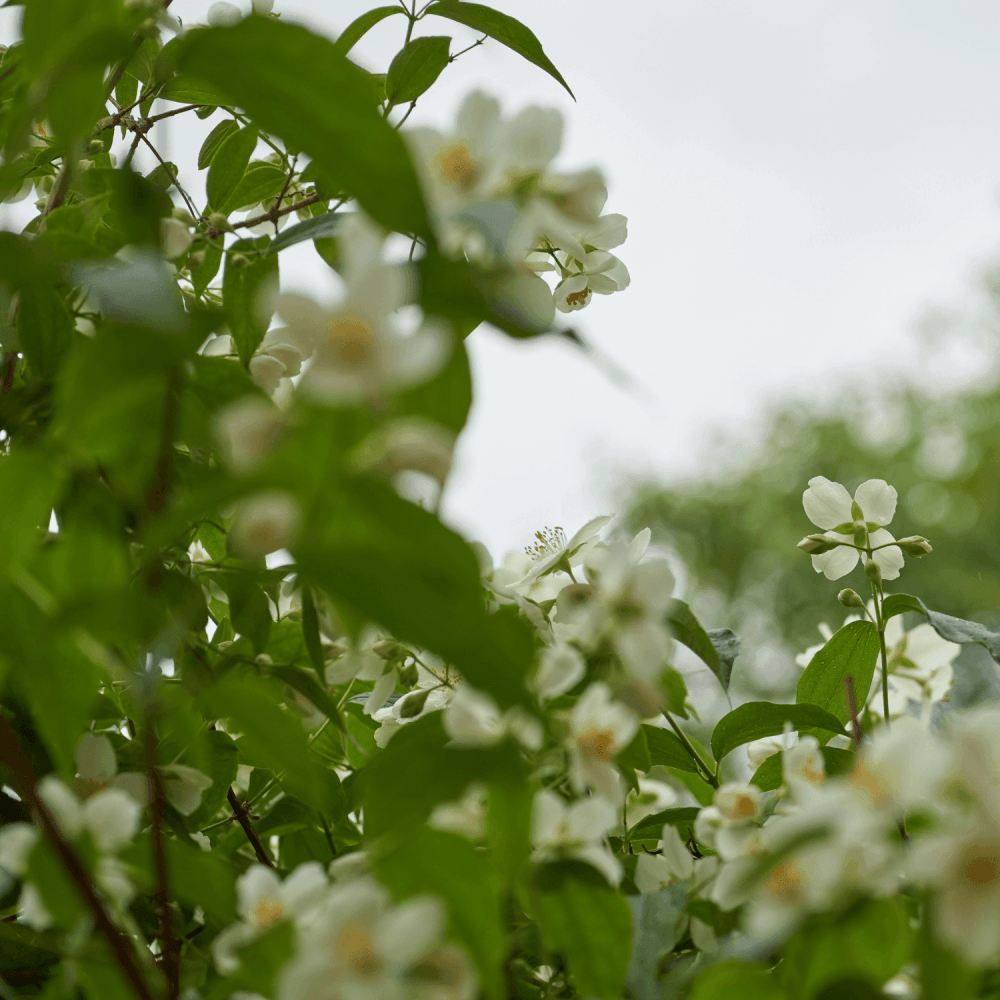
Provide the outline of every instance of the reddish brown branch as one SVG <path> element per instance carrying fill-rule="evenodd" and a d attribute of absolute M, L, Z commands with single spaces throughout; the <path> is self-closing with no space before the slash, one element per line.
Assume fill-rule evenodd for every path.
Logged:
<path fill-rule="evenodd" d="M 275 867 L 266 852 L 261 841 L 250 820 L 247 809 L 241 804 L 234 790 L 230 786 L 227 797 L 235 815 L 252 846 L 259 862 L 264 865 L 271 868 Z"/>
<path fill-rule="evenodd" d="M 141 1000 L 155 1000 L 144 977 L 131 941 L 114 923 L 81 861 L 66 839 L 51 813 L 37 793 L 36 780 L 32 767 L 21 748 L 15 732 L 7 720 L 0 716 L 0 761 L 11 769 L 20 796 L 53 846 L 67 872 L 94 916 L 96 927 L 105 938 L 125 976 Z"/>

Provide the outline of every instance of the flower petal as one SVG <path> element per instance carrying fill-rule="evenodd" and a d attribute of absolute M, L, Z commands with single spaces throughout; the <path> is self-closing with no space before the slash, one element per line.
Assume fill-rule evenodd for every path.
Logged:
<path fill-rule="evenodd" d="M 865 520 L 884 526 L 890 523 L 894 515 L 897 503 L 897 491 L 883 480 L 879 479 L 872 479 L 861 484 L 855 492 L 855 500 L 862 509 Z"/>
<path fill-rule="evenodd" d="M 880 570 L 883 580 L 893 580 L 897 579 L 904 564 L 904 558 L 901 550 L 896 545 L 873 552 L 873 558 Z M 884 545 L 895 540 L 892 534 L 883 528 L 869 534 L 871 546 Z"/>
<path fill-rule="evenodd" d="M 851 507 L 852 501 L 849 493 L 843 485 L 819 476 L 811 479 L 803 496 L 803 505 L 806 513 L 812 523 L 825 530 L 829 530 L 843 523 L 852 521 Z"/>
<path fill-rule="evenodd" d="M 859 556 L 855 548 L 847 546 L 838 546 L 829 552 L 812 556 L 812 563 L 816 572 L 821 572 L 830 580 L 836 580 L 844 576 L 852 570 L 858 562 Z"/>

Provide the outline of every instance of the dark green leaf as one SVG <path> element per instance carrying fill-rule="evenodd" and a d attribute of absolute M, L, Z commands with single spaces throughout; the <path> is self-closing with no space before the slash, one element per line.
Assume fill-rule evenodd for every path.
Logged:
<path fill-rule="evenodd" d="M 345 730 L 345 725 L 336 704 L 325 685 L 320 683 L 312 674 L 292 666 L 274 665 L 269 668 L 269 673 L 288 685 L 308 699 L 315 707 L 330 719 L 338 728 Z"/>
<path fill-rule="evenodd" d="M 682 742 L 674 733 L 669 730 L 646 724 L 641 727 L 646 736 L 650 757 L 652 765 L 661 765 L 697 773 L 697 767 L 692 757 Z"/>
<path fill-rule="evenodd" d="M 250 640 L 255 651 L 259 653 L 265 650 L 273 622 L 267 597 L 260 584 L 247 574 L 232 573 L 219 576 L 218 581 L 229 597 L 230 609 L 230 618 L 236 631 Z"/>
<path fill-rule="evenodd" d="M 616 764 L 636 770 L 648 771 L 652 764 L 646 737 L 644 730 L 647 727 L 642 727 L 631 743 L 616 756 Z"/>
<path fill-rule="evenodd" d="M 699 975 L 689 995 L 689 1000 L 762 1000 L 788 1000 L 774 972 L 764 967 L 736 961 L 724 961 L 710 967 Z"/>
<path fill-rule="evenodd" d="M 20 344 L 25 353 L 32 368 L 41 378 L 50 380 L 55 376 L 70 346 L 73 333 L 73 323 L 62 297 L 54 287 L 38 284 L 31 284 L 22 289 L 17 316 L 17 325 Z"/>
<path fill-rule="evenodd" d="M 356 18 L 338 37 L 334 44 L 336 51 L 345 56 L 361 38 L 373 27 L 381 21 L 390 16 L 405 13 L 399 6 L 384 6 L 369 11 Z"/>
<path fill-rule="evenodd" d="M 278 283 L 279 266 L 277 257 L 259 253 L 270 244 L 267 236 L 256 240 L 239 240 L 227 250 L 223 282 L 223 302 L 232 337 L 242 364 L 247 366 L 263 339 L 270 321 L 273 295 Z"/>
<path fill-rule="evenodd" d="M 451 355 L 447 363 L 436 376 L 423 384 L 395 396 L 394 404 L 403 413 L 425 416 L 446 428 L 457 433 L 461 431 L 465 425 L 472 402 L 473 388 L 468 353 L 464 340 L 455 338 Z"/>
<path fill-rule="evenodd" d="M 288 247 L 300 242 L 325 238 L 335 236 L 347 213 L 333 212 L 326 212 L 287 228 L 274 237 L 267 252 L 273 255 Z"/>
<path fill-rule="evenodd" d="M 38 545 L 47 530 L 59 486 L 59 479 L 53 466 L 42 454 L 27 450 L 19 450 L 0 458 L 0 507 L 3 511 L 4 529 L 0 542 L 0 564 L 22 559 Z"/>
<path fill-rule="evenodd" d="M 390 105 L 394 105 L 414 101 L 432 86 L 449 61 L 450 38 L 445 36 L 428 36 L 412 40 L 394 57 L 387 74 L 385 86 L 387 99 Z"/>
<path fill-rule="evenodd" d="M 778 752 L 765 760 L 749 780 L 763 791 L 776 790 L 783 782 L 783 752 Z M 853 768 L 855 756 L 852 751 L 840 748 L 823 746 L 821 750 L 824 760 L 824 769 L 828 776 L 847 773 Z"/>
<path fill-rule="evenodd" d="M 298 26 L 260 17 L 249 17 L 233 28 L 195 30 L 167 45 L 163 58 L 173 59 L 189 74 L 224 91 L 262 127 L 307 154 L 356 197 L 371 217 L 389 229 L 429 236 L 429 226 L 419 184 L 402 137 L 378 114 L 376 93 L 366 73 L 348 60 L 333 43 Z"/>
<path fill-rule="evenodd" d="M 630 839 L 660 839 L 664 825 L 684 827 L 693 823 L 700 811 L 699 807 L 679 807 L 665 810 L 647 817 L 635 825 L 629 832 Z"/>
<path fill-rule="evenodd" d="M 441 16 L 466 25 L 476 31 L 484 33 L 505 45 L 549 74 L 563 86 L 573 98 L 572 92 L 559 72 L 545 54 L 540 42 L 530 29 L 514 18 L 484 5 L 458 0 L 438 0 L 429 6 L 426 13 Z"/>
<path fill-rule="evenodd" d="M 239 124 L 235 119 L 225 119 L 213 128 L 201 146 L 198 157 L 198 169 L 204 169 L 210 166 L 216 154 L 225 141 L 240 131 Z"/>
<path fill-rule="evenodd" d="M 559 862 L 542 866 L 536 873 L 533 898 L 543 939 L 549 949 L 562 956 L 569 971 L 571 980 L 578 993 L 598 997 L 602 1000 L 619 1000 L 624 990 L 632 943 L 632 918 L 624 898 L 593 868 L 579 862 Z"/>
<path fill-rule="evenodd" d="M 729 677 L 731 670 L 731 660 L 728 672 L 724 671 L 719 655 L 711 640 L 687 604 L 681 601 L 675 601 L 666 615 L 667 622 L 675 638 L 697 654 L 719 679 L 724 689 L 728 690 Z"/>
<path fill-rule="evenodd" d="M 836 632 L 821 650 L 816 653 L 798 681 L 796 702 L 820 706 L 844 723 L 849 717 L 844 678 L 851 675 L 856 701 L 859 706 L 865 703 L 870 688 L 880 646 L 877 630 L 871 622 L 857 621 L 848 624 Z"/>
<path fill-rule="evenodd" d="M 250 160 L 258 141 L 257 128 L 248 126 L 225 137 L 213 155 L 206 182 L 206 189 L 209 202 L 212 208 L 227 214 L 234 206 L 230 206 L 231 197 L 236 190 L 246 171 Z"/>
<path fill-rule="evenodd" d="M 209 789 L 203 791 L 201 803 L 197 810 L 186 818 L 190 830 L 196 830 L 210 822 L 216 815 L 226 802 L 228 790 L 237 778 L 239 752 L 235 741 L 227 734 L 213 730 L 204 734 L 204 750 L 201 758 L 198 762 L 200 769 L 212 779 L 213 783 Z"/>
<path fill-rule="evenodd" d="M 908 611 L 914 611 L 925 616 L 938 634 L 947 641 L 963 644 L 978 644 L 986 648 L 994 660 L 1000 663 L 1000 632 L 995 632 L 978 622 L 966 620 L 932 611 L 918 598 L 903 594 L 894 594 L 886 598 L 883 604 L 883 616 L 887 618 Z"/>
<path fill-rule="evenodd" d="M 302 605 L 302 627 L 304 640 L 314 669 L 322 682 L 325 684 L 325 662 L 320 638 L 317 613 L 311 589 L 308 585 L 303 584 L 301 593 Z"/>
<path fill-rule="evenodd" d="M 728 682 L 731 675 L 735 659 L 740 654 L 741 642 L 740 638 L 728 628 L 718 628 L 705 630 L 719 657 L 721 669 L 720 680 L 724 680 L 724 686 L 728 691 Z"/>
<path fill-rule="evenodd" d="M 674 668 L 667 666 L 663 671 L 660 681 L 660 690 L 663 696 L 663 711 L 672 715 L 688 719 L 688 713 L 686 705 L 688 693 L 686 684 L 683 675 Z"/>
<path fill-rule="evenodd" d="M 231 211 L 248 208 L 278 196 L 285 188 L 288 177 L 285 171 L 277 165 L 261 161 L 256 161 L 249 164 L 240 182 L 227 200 L 224 211 Z"/>
<path fill-rule="evenodd" d="M 206 244 L 200 249 L 204 254 L 204 258 L 198 266 L 191 269 L 191 278 L 195 293 L 199 296 L 203 294 L 208 286 L 218 273 L 222 260 L 223 251 L 221 244 Z"/>
<path fill-rule="evenodd" d="M 737 747 L 755 740 L 783 733 L 786 722 L 791 723 L 792 729 L 820 728 L 828 732 L 843 735 L 845 731 L 840 721 L 824 709 L 814 704 L 801 703 L 793 705 L 775 704 L 767 702 L 751 702 L 740 706 L 724 716 L 717 724 L 712 735 L 712 749 L 716 760 L 720 760 Z"/>

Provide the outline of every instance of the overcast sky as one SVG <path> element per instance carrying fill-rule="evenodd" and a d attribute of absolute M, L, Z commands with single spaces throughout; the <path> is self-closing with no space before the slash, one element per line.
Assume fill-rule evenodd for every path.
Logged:
<path fill-rule="evenodd" d="M 618 251 L 632 274 L 632 287 L 574 315 L 583 334 L 641 384 L 624 391 L 573 348 L 557 342 L 520 344 L 481 328 L 470 338 L 477 398 L 447 497 L 446 514 L 469 535 L 486 541 L 495 554 L 527 542 L 536 527 L 559 524 L 570 532 L 594 514 L 611 512 L 615 490 L 629 473 L 677 475 L 696 467 L 709 427 L 746 427 L 765 402 L 786 392 L 828 397 L 851 371 L 879 380 L 906 361 L 910 332 L 927 305 L 960 302 L 969 277 L 998 246 L 1000 159 L 1000 6 L 990 0 L 618 0 L 497 0 L 497 6 L 531 26 L 577 96 L 575 104 L 549 76 L 492 41 L 451 65 L 409 120 L 446 125 L 466 92 L 478 86 L 500 96 L 511 113 L 530 102 L 560 108 L 568 120 L 561 167 L 601 166 L 612 191 L 606 210 L 629 216 L 629 241 Z M 351 0 L 277 0 L 275 10 L 332 35 L 373 4 Z M 331 298 L 336 286 L 309 244 L 283 257 L 283 284 Z M 352 53 L 369 69 L 384 70 L 404 39 L 405 19 L 392 17 L 377 27 Z M 457 24 L 427 17 L 417 34 L 452 34 L 460 48 L 477 37 Z M 170 11 L 189 21 L 204 20 L 207 0 L 175 0 Z"/>

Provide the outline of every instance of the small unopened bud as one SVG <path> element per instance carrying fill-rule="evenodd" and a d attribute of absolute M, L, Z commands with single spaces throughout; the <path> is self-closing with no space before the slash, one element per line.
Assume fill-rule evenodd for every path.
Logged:
<path fill-rule="evenodd" d="M 245 255 L 237 253 L 231 255 L 229 258 L 229 265 L 233 267 L 242 269 L 247 267 L 251 264 L 249 258 Z"/>
<path fill-rule="evenodd" d="M 81 171 L 86 171 L 91 169 L 95 166 L 95 162 L 90 159 L 81 159 L 78 163 L 78 169 Z"/>
<path fill-rule="evenodd" d="M 188 258 L 187 265 L 190 271 L 196 270 L 201 267 L 205 260 L 206 254 L 204 250 L 193 252 Z"/>
<path fill-rule="evenodd" d="M 862 549 L 867 543 L 868 535 L 867 526 L 862 523 L 860 527 L 858 527 L 858 523 L 855 521 L 854 529 L 854 533 L 853 537 L 855 546 Z"/>
<path fill-rule="evenodd" d="M 230 231 L 231 227 L 226 216 L 220 212 L 212 212 L 208 217 L 208 223 L 210 227 L 219 232 Z"/>
<path fill-rule="evenodd" d="M 371 648 L 374 653 L 386 661 L 390 661 L 406 655 L 406 650 L 396 641 L 389 639 L 381 639 L 374 643 Z"/>
<path fill-rule="evenodd" d="M 260 653 L 255 658 L 255 663 L 260 666 L 265 667 L 273 666 L 273 660 L 267 653 Z"/>
<path fill-rule="evenodd" d="M 194 227 L 197 223 L 193 216 L 185 209 L 181 207 L 175 207 L 172 211 L 172 217 L 178 220 L 187 226 Z"/>
<path fill-rule="evenodd" d="M 850 588 L 846 588 L 838 594 L 838 599 L 841 604 L 849 608 L 864 608 L 864 603 L 860 595 Z"/>
<path fill-rule="evenodd" d="M 416 684 L 418 680 L 418 670 L 414 662 L 399 669 L 398 674 L 399 683 L 404 687 L 409 688 L 413 688 Z"/>
<path fill-rule="evenodd" d="M 865 573 L 871 581 L 877 584 L 881 584 L 882 580 L 881 570 L 873 558 L 865 562 Z"/>
<path fill-rule="evenodd" d="M 89 141 L 88 148 L 88 153 L 92 155 L 97 155 L 105 151 L 103 141 L 96 139 Z"/>
<path fill-rule="evenodd" d="M 932 547 L 928 540 L 921 536 L 910 536 L 900 539 L 896 543 L 903 552 L 912 557 L 920 557 L 933 551 Z"/>
<path fill-rule="evenodd" d="M 805 553 L 811 555 L 817 555 L 829 551 L 835 547 L 835 543 L 823 535 L 809 535 L 802 539 L 797 545 Z"/>
<path fill-rule="evenodd" d="M 415 717 L 421 713 L 424 707 L 430 692 L 428 688 L 411 693 L 405 697 L 400 708 L 399 715 L 399 719 L 410 719 Z"/>

